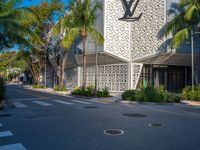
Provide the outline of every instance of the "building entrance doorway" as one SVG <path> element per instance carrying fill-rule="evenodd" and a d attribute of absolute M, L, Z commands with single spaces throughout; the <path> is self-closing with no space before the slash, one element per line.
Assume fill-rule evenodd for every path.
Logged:
<path fill-rule="evenodd" d="M 177 92 L 175 93 L 181 92 L 181 91 L 185 86 L 190 85 L 191 85 L 191 67 L 179 66 L 173 66 L 149 65 L 145 65 L 143 69 L 142 74 L 140 80 L 140 84 L 141 82 L 144 88 L 145 86 L 143 85 L 151 86 L 149 85 L 156 87 L 162 85 L 164 86 L 166 90 L 172 92 Z"/>

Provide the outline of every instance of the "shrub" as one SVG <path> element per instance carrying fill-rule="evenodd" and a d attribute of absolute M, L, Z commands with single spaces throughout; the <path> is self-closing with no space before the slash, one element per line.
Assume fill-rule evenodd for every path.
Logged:
<path fill-rule="evenodd" d="M 194 90 L 195 91 L 193 91 L 191 86 L 187 86 L 183 89 L 181 94 L 181 98 L 185 100 L 192 100 L 199 101 L 200 99 L 200 85 L 197 85 Z"/>
<path fill-rule="evenodd" d="M 46 88 L 42 85 L 32 85 L 33 88 Z"/>
<path fill-rule="evenodd" d="M 94 95 L 94 86 L 91 85 L 85 88 L 86 89 L 78 87 L 77 87 L 73 90 L 71 94 L 74 95 L 86 96 L 90 97 Z"/>
<path fill-rule="evenodd" d="M 182 99 L 183 99 L 187 100 L 191 98 L 191 94 L 192 88 L 191 86 L 186 86 L 182 91 L 181 95 Z"/>
<path fill-rule="evenodd" d="M 93 96 L 94 95 L 95 87 L 93 85 L 89 85 L 89 87 L 88 85 L 85 91 L 84 89 L 84 94 L 82 95 L 87 96 Z"/>
<path fill-rule="evenodd" d="M 109 97 L 110 95 L 109 89 L 106 87 L 102 90 L 103 94 L 104 97 Z"/>
<path fill-rule="evenodd" d="M 0 78 L 0 102 L 5 99 L 5 94 L 6 90 L 5 85 L 3 79 Z"/>
<path fill-rule="evenodd" d="M 109 97 L 110 95 L 110 93 L 107 87 L 106 86 L 103 90 L 102 88 L 102 91 L 98 90 L 100 91 L 97 91 L 97 97 L 100 97 L 98 98 L 103 97 Z"/>
<path fill-rule="evenodd" d="M 136 97 L 136 92 L 133 90 L 129 90 L 125 91 L 121 96 L 123 101 L 124 100 L 133 100 L 134 101 Z"/>
<path fill-rule="evenodd" d="M 138 91 L 130 90 L 127 91 L 122 94 L 122 99 L 125 100 L 129 100 L 143 102 L 167 102 L 165 95 L 166 93 L 164 89 L 164 86 L 160 86 L 155 88 L 153 86 L 149 86 L 151 87 L 143 88 L 142 89 Z"/>
<path fill-rule="evenodd" d="M 77 87 L 70 93 L 73 95 L 77 95 L 90 97 L 94 96 L 95 88 L 93 85 L 91 85 L 89 86 L 84 89 L 83 88 Z M 97 97 L 108 97 L 110 94 L 107 88 L 105 88 L 101 91 L 97 91 Z"/>
<path fill-rule="evenodd" d="M 59 86 L 55 86 L 54 89 L 54 91 L 67 91 L 66 87 L 64 86 L 60 88 Z"/>
<path fill-rule="evenodd" d="M 81 88 L 80 90 L 77 86 L 72 92 L 72 95 L 81 95 Z"/>
<path fill-rule="evenodd" d="M 137 91 L 135 94 L 135 101 L 143 102 L 145 98 L 143 91 L 141 90 L 142 91 Z"/>
<path fill-rule="evenodd" d="M 166 102 L 171 103 L 176 102 L 180 102 L 181 98 L 180 95 L 173 93 L 167 93 L 166 92 L 165 97 Z"/>
<path fill-rule="evenodd" d="M 144 89 L 143 88 L 142 94 L 144 94 L 144 99 L 143 97 L 144 102 L 165 102 L 164 96 L 165 92 L 163 86 L 162 86 L 155 88 L 151 86 L 152 87 L 148 87 Z"/>
<path fill-rule="evenodd" d="M 103 97 L 104 97 L 103 91 L 97 91 L 97 96 L 98 98 Z"/>

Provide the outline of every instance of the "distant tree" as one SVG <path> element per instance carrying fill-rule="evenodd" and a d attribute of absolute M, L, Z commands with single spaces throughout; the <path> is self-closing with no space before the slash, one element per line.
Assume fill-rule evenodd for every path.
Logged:
<path fill-rule="evenodd" d="M 32 47 L 28 47 L 23 45 L 21 45 L 20 49 L 21 53 L 21 57 L 23 57 L 30 69 L 35 81 L 35 84 L 41 84 L 40 81 L 40 75 L 45 62 L 47 61 L 47 57 L 46 57 L 48 53 L 47 48 L 49 43 L 48 42 L 48 38 L 49 38 L 48 34 L 51 29 L 53 25 L 55 20 L 53 17 L 58 16 L 62 13 L 63 9 L 63 4 L 58 0 L 53 0 L 51 1 L 46 1 L 41 3 L 40 5 L 31 7 L 29 9 L 36 14 L 40 18 L 40 22 L 36 24 L 35 23 L 35 22 L 31 20 L 27 20 L 23 22 L 23 25 L 28 28 L 32 28 L 33 32 L 40 37 L 40 41 L 34 38 L 30 38 L 31 43 L 36 46 Z"/>
<path fill-rule="evenodd" d="M 1 76 L 5 78 L 10 77 L 11 79 L 17 75 L 25 71 L 28 67 L 23 59 L 19 59 L 18 56 L 19 53 L 14 51 L 10 52 L 6 52 L 1 54 L 0 57 L 0 76 Z"/>

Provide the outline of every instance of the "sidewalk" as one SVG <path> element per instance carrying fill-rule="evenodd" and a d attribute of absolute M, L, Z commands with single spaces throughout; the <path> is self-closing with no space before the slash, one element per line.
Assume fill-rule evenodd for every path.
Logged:
<path fill-rule="evenodd" d="M 71 95 L 71 91 L 66 91 L 62 92 L 58 91 L 54 91 L 52 88 L 38 89 L 40 88 L 36 89 L 38 88 L 32 88 L 32 86 L 26 85 L 24 86 L 23 87 L 23 88 L 28 90 L 35 91 L 43 93 L 51 94 L 60 96 L 64 96 L 70 98 L 68 97 L 73 98 L 77 98 L 89 100 L 93 101 L 97 101 L 106 103 L 110 103 L 115 102 L 120 100 L 122 98 L 119 96 L 115 96 L 104 98 L 90 98 L 82 96 L 75 96 Z"/>

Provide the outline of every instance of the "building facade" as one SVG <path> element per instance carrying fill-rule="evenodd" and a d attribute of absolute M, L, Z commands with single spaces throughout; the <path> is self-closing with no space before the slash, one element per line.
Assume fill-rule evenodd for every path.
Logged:
<path fill-rule="evenodd" d="M 128 1 L 118 0 L 101 0 L 103 7 L 103 11 L 97 13 L 96 27 L 103 36 L 105 41 L 103 46 L 96 47 L 94 42 L 89 36 L 87 43 L 87 84 L 95 84 L 95 52 L 97 51 L 98 55 L 97 59 L 98 63 L 98 73 L 97 78 L 98 84 L 98 88 L 108 87 L 111 92 L 121 92 L 130 89 L 135 89 L 142 86 L 152 85 L 156 86 L 160 85 L 164 85 L 167 90 L 175 92 L 179 92 L 184 87 L 191 84 L 191 64 L 190 45 L 189 41 L 178 49 L 171 49 L 168 45 L 169 38 L 161 37 L 163 29 L 167 22 L 171 20 L 172 16 L 168 16 L 167 12 L 172 2 L 177 2 L 177 0 L 133 0 Z M 76 65 L 66 67 L 66 83 L 67 87 L 81 86 L 83 73 L 82 66 L 83 63 L 82 58 L 82 45 L 81 41 L 76 41 L 70 50 L 68 57 L 69 62 Z M 195 84 L 199 83 L 199 57 L 198 52 L 200 49 L 199 44 L 195 44 L 195 53 L 194 57 L 195 61 Z M 137 18 L 133 20 L 129 18 L 127 20 L 123 19 L 123 17 L 128 17 Z M 199 40 L 198 35 L 195 35 L 195 41 Z M 127 12 L 131 12 L 131 16 L 126 14 Z"/>

